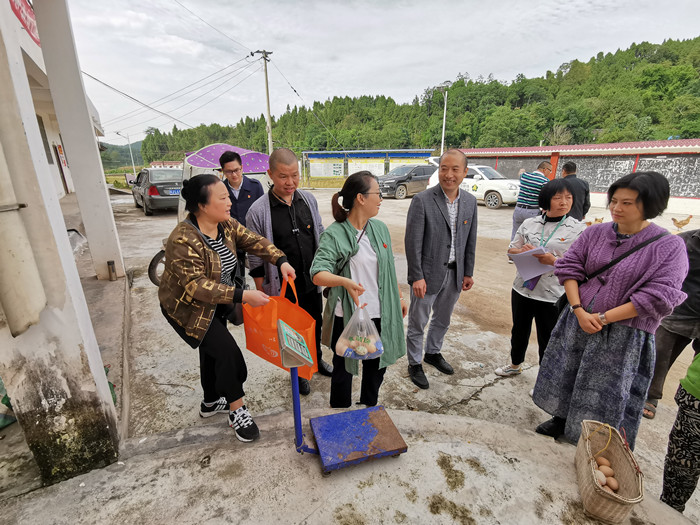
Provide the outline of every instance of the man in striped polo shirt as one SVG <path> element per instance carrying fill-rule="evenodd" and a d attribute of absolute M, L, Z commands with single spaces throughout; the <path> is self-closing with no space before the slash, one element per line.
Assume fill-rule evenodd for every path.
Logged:
<path fill-rule="evenodd" d="M 538 165 L 537 170 L 531 173 L 526 172 L 521 175 L 520 182 L 520 189 L 517 202 L 513 216 L 513 222 L 511 240 L 513 239 L 518 229 L 526 219 L 536 216 L 541 212 L 538 203 L 539 194 L 542 186 L 551 180 L 547 177 L 552 174 L 552 164 L 548 161 L 543 161 Z"/>

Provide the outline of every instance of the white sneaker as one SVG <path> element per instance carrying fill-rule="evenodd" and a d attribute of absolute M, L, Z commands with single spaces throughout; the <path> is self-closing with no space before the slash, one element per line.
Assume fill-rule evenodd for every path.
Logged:
<path fill-rule="evenodd" d="M 521 374 L 522 370 L 522 365 L 514 366 L 511 364 L 505 365 L 507 366 L 500 367 L 495 370 L 495 374 L 500 376 L 507 377 Z"/>

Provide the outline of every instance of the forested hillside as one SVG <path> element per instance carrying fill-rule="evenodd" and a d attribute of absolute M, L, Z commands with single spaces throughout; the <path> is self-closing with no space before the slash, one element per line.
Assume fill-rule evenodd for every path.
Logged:
<path fill-rule="evenodd" d="M 129 145 L 116 145 L 105 143 L 101 143 L 106 149 L 101 152 L 102 163 L 105 170 L 128 166 L 131 166 L 131 158 L 129 150 Z M 137 167 L 143 165 L 143 160 L 141 156 L 142 141 L 131 144 L 131 153 L 133 156 L 134 163 Z"/>
<path fill-rule="evenodd" d="M 529 78 L 519 75 L 509 84 L 491 78 L 471 78 L 468 73 L 461 74 L 448 90 L 447 108 L 446 147 L 491 147 L 553 145 L 700 137 L 700 41 L 699 37 L 692 40 L 634 44 L 628 49 L 606 54 L 600 53 L 586 62 L 575 60 L 561 65 L 556 72 L 547 71 L 544 77 Z M 437 88 L 428 88 L 410 104 L 398 104 L 388 96 L 337 97 L 313 104 L 313 112 L 305 107 L 291 107 L 271 125 L 275 147 L 290 147 L 296 151 L 319 150 L 406 148 L 440 148 L 444 96 Z M 184 153 L 214 142 L 222 142 L 259 151 L 267 151 L 265 120 L 262 115 L 255 119 L 247 117 L 234 126 L 208 125 L 186 130 L 175 127 L 167 134 L 151 127 L 142 143 L 143 160 L 180 159 Z"/>

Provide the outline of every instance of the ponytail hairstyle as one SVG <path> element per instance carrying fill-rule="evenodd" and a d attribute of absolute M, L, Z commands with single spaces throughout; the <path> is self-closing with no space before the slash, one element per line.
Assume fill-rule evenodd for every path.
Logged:
<path fill-rule="evenodd" d="M 341 190 L 333 195 L 332 200 L 332 212 L 334 219 L 338 222 L 343 222 L 347 219 L 348 215 L 356 200 L 357 194 L 365 194 L 370 191 L 370 184 L 371 180 L 376 180 L 376 178 L 370 171 L 360 171 L 350 175 L 345 181 Z M 342 206 L 338 201 L 342 197 Z"/>
<path fill-rule="evenodd" d="M 186 202 L 185 209 L 194 214 L 199 211 L 199 205 L 205 205 L 209 202 L 210 194 L 210 186 L 220 181 L 219 177 L 211 174 L 200 174 L 188 179 L 183 180 L 183 186 L 181 191 L 181 195 Z"/>

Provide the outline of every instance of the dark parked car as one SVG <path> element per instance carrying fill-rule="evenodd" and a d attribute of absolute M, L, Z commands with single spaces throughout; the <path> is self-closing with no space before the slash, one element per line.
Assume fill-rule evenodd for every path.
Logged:
<path fill-rule="evenodd" d="M 416 194 L 426 189 L 430 177 L 437 169 L 435 166 L 422 164 L 420 165 L 405 165 L 393 169 L 383 176 L 378 178 L 381 193 L 383 197 L 394 197 L 401 200 L 407 196 Z"/>
<path fill-rule="evenodd" d="M 150 216 L 154 210 L 177 208 L 182 185 L 182 178 L 183 174 L 182 169 L 168 168 L 146 168 L 141 170 L 136 179 L 132 188 L 132 192 L 135 205 L 143 208 L 145 215 Z"/>

